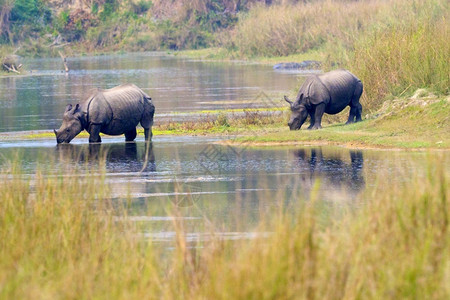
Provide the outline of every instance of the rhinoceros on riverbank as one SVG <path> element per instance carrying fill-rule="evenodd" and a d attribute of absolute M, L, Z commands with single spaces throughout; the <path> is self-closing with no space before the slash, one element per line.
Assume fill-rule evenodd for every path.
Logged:
<path fill-rule="evenodd" d="M 144 129 L 145 140 L 151 140 L 153 120 L 155 109 L 150 97 L 134 84 L 125 84 L 109 89 L 96 89 L 92 91 L 85 101 L 74 106 L 68 104 L 63 116 L 63 122 L 61 126 L 58 130 L 54 130 L 58 144 L 61 143 L 68 143 L 84 129 L 90 134 L 89 143 L 96 143 L 101 142 L 100 133 L 111 135 L 118 135 L 125 134 L 126 141 L 133 141 L 137 136 L 136 127 L 139 122 Z"/>
<path fill-rule="evenodd" d="M 300 88 L 296 99 L 293 103 L 284 95 L 285 100 L 290 104 L 292 113 L 288 124 L 291 130 L 299 130 L 309 114 L 311 121 L 309 129 L 317 129 L 321 128 L 321 120 L 324 113 L 331 114 L 336 114 L 342 111 L 346 106 L 350 106 L 350 111 L 347 123 L 351 123 L 361 121 L 362 106 L 359 101 L 361 95 L 363 91 L 363 83 L 354 75 L 346 70 L 337 70 L 319 75 L 314 75 L 307 78 Z"/>

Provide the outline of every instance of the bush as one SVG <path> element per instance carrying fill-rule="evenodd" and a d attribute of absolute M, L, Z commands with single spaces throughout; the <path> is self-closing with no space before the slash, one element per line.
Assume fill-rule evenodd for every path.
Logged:
<path fill-rule="evenodd" d="M 140 15 L 146 13 L 153 5 L 152 1 L 144 0 L 140 0 L 135 3 L 134 1 L 130 2 L 132 12 L 138 15 Z"/>
<path fill-rule="evenodd" d="M 30 23 L 34 23 L 41 20 L 49 22 L 51 18 L 51 13 L 49 9 L 45 6 L 42 0 L 16 0 L 13 8 L 11 12 L 11 18 L 10 18 L 12 22 Z"/>
<path fill-rule="evenodd" d="M 105 21 L 113 15 L 117 10 L 119 6 L 118 0 L 105 0 L 103 5 L 103 9 L 100 11 L 99 16 L 101 20 Z"/>
<path fill-rule="evenodd" d="M 219 113 L 216 120 L 216 124 L 219 126 L 227 127 L 231 127 L 230 126 L 227 115 L 224 113 Z"/>
<path fill-rule="evenodd" d="M 12 26 L 12 30 L 14 33 L 16 39 L 22 39 L 28 36 L 33 33 L 44 29 L 46 25 L 50 24 L 52 19 L 51 12 L 48 7 L 44 4 L 42 0 L 16 0 L 13 7 L 11 11 L 10 21 Z"/>

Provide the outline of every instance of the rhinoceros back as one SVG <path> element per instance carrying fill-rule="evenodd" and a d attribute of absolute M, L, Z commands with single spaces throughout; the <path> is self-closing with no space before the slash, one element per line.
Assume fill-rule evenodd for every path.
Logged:
<path fill-rule="evenodd" d="M 119 135 L 134 129 L 142 118 L 144 111 L 149 104 L 148 102 L 150 98 L 143 91 L 133 84 L 128 84 L 105 90 L 98 90 L 93 97 L 88 109 L 89 115 L 89 122 L 92 124 L 101 124 L 102 126 L 101 132 L 111 135 Z"/>
<path fill-rule="evenodd" d="M 329 93 L 330 98 L 329 103 L 327 106 L 326 112 L 332 114 L 339 112 L 349 104 L 353 96 L 356 87 L 359 81 L 359 79 L 347 70 L 335 70 L 318 76 L 318 77 L 327 89 Z"/>

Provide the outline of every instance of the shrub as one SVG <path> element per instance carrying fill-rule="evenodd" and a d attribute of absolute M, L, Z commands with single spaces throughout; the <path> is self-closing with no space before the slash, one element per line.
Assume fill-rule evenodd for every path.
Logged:
<path fill-rule="evenodd" d="M 140 15 L 146 13 L 153 5 L 152 1 L 144 0 L 140 0 L 136 2 L 131 1 L 130 3 L 132 12 L 138 15 Z"/>
<path fill-rule="evenodd" d="M 219 113 L 216 120 L 216 124 L 219 126 L 227 127 L 231 127 L 230 126 L 227 115 L 224 113 Z"/>
<path fill-rule="evenodd" d="M 49 9 L 45 6 L 41 0 L 15 0 L 14 6 L 11 12 L 11 21 L 16 22 L 28 23 L 32 23 L 38 21 L 42 18 L 46 21 L 50 21 L 50 13 Z"/>
<path fill-rule="evenodd" d="M 22 39 L 28 36 L 33 33 L 44 29 L 47 24 L 50 24 L 52 18 L 51 13 L 48 7 L 44 4 L 42 0 L 17 0 L 14 2 L 14 6 L 11 11 L 10 20 L 14 34 L 16 39 Z"/>

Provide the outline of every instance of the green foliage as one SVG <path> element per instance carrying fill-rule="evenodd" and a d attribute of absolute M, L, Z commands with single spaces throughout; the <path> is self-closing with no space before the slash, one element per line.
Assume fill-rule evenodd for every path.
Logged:
<path fill-rule="evenodd" d="M 103 3 L 102 9 L 99 15 L 100 19 L 103 21 L 107 21 L 117 10 L 119 6 L 119 2 L 116 0 L 105 0 L 104 5 Z"/>
<path fill-rule="evenodd" d="M 224 113 L 219 113 L 218 117 L 217 115 L 216 124 L 219 126 L 226 127 L 230 127 L 230 125 L 226 114 Z"/>
<path fill-rule="evenodd" d="M 51 20 L 51 11 L 42 0 L 16 0 L 11 10 L 8 22 L 8 28 L 6 31 L 10 34 L 8 34 L 6 42 L 14 42 L 23 40 L 34 36 L 38 36 L 40 32 L 45 31 Z"/>
<path fill-rule="evenodd" d="M 51 13 L 49 9 L 42 0 L 15 0 L 14 6 L 11 12 L 10 20 L 17 25 L 28 23 L 40 23 L 41 25 L 50 22 L 51 18 Z"/>
<path fill-rule="evenodd" d="M 150 10 L 153 5 L 152 1 L 146 0 L 139 0 L 137 3 L 133 2 L 130 3 L 132 12 L 138 15 L 141 15 L 145 13 L 149 10 Z"/>
<path fill-rule="evenodd" d="M 59 32 L 63 32 L 65 28 L 69 23 L 70 19 L 70 14 L 69 10 L 63 10 L 59 15 L 54 21 L 54 26 L 56 31 Z"/>
<path fill-rule="evenodd" d="M 347 62 L 348 67 L 357 72 L 365 84 L 365 102 L 372 107 L 379 107 L 387 96 L 410 95 L 420 88 L 426 88 L 438 94 L 448 95 L 450 83 L 450 67 L 449 63 L 450 57 L 450 45 L 447 40 L 450 33 L 450 26 L 448 22 L 450 6 L 448 1 L 433 0 L 435 1 L 414 1 L 413 5 L 405 2 L 399 2 L 391 13 L 384 15 L 387 21 L 375 25 L 369 33 L 355 41 L 354 49 Z"/>
<path fill-rule="evenodd" d="M 99 10 L 99 6 L 97 2 L 93 2 L 91 9 L 92 14 L 97 15 Z"/>

